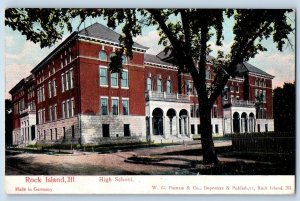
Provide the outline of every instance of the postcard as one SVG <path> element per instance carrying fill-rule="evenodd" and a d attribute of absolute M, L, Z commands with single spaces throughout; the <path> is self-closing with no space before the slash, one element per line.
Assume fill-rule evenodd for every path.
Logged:
<path fill-rule="evenodd" d="M 11 194 L 257 194 L 290 195 L 295 193 L 295 152 L 296 148 L 295 113 L 295 10 L 273 9 L 146 9 L 124 9 L 20 8 L 6 8 L 5 13 L 5 178 L 6 193 Z"/>

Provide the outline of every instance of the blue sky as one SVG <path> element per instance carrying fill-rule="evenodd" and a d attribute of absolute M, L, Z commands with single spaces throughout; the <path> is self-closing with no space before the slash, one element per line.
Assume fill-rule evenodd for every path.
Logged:
<path fill-rule="evenodd" d="M 8 27 L 5 27 L 5 62 L 6 90 L 5 97 L 10 99 L 10 95 L 8 92 L 19 80 L 29 75 L 31 70 L 57 46 L 61 41 L 54 45 L 53 47 L 41 49 L 38 44 L 26 40 L 25 36 L 23 36 L 18 32 L 13 30 Z M 278 51 L 275 44 L 270 39 L 263 42 L 263 43 L 268 50 L 267 52 L 261 52 L 255 56 L 255 58 L 249 60 L 250 63 L 260 68 L 270 74 L 275 76 L 273 83 L 273 87 L 282 86 L 284 82 L 294 82 L 295 78 L 295 47 L 291 48 L 290 46 L 285 47 L 283 52 Z M 156 54 L 164 48 L 158 45 L 159 36 L 155 27 L 144 27 L 142 36 L 138 36 L 135 41 L 150 48 L 147 52 L 152 54 Z M 222 50 L 228 53 L 234 37 L 232 30 L 234 21 L 231 19 L 224 20 L 224 39 L 222 48 L 214 45 L 214 39 L 210 43 L 213 51 L 212 56 L 216 55 L 217 50 Z M 81 25 L 80 29 L 86 26 L 88 26 L 96 22 L 105 23 L 103 19 L 99 18 L 95 19 L 89 18 L 84 22 L 86 23 Z M 291 23 L 295 26 L 295 12 L 289 15 Z M 295 36 L 291 33 L 290 38 L 291 42 L 295 45 Z M 74 28 L 78 27 L 78 20 L 75 19 L 73 23 Z M 66 32 L 63 39 L 65 39 L 70 33 Z M 119 26 L 116 31 L 121 33 L 121 29 Z"/>

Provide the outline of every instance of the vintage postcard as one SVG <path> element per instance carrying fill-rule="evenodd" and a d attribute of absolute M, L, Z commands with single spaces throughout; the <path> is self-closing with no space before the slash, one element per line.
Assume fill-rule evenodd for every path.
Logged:
<path fill-rule="evenodd" d="M 5 185 L 7 194 L 271 194 L 282 195 L 295 193 L 295 30 L 295 10 L 273 9 L 96 9 L 71 9 L 6 8 L 5 13 L 5 72 L 6 76 L 5 111 Z"/>

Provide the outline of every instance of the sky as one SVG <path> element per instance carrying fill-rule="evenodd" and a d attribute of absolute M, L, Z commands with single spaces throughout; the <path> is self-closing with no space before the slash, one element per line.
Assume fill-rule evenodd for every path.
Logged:
<path fill-rule="evenodd" d="M 27 77 L 32 69 L 56 47 L 62 42 L 60 41 L 50 48 L 45 48 L 41 49 L 39 45 L 27 40 L 25 36 L 21 35 L 18 31 L 13 31 L 10 27 L 5 27 L 5 76 L 6 80 L 5 89 L 5 98 L 11 98 L 9 90 L 19 82 L 23 78 Z M 284 47 L 283 52 L 278 51 L 275 45 L 271 39 L 269 39 L 263 42 L 268 51 L 259 53 L 253 58 L 248 61 L 251 64 L 274 76 L 273 83 L 273 88 L 280 87 L 286 82 L 294 82 L 295 78 L 295 35 L 290 33 L 290 39 L 294 47 L 286 46 Z M 163 46 L 158 45 L 159 36 L 156 27 L 145 27 L 141 36 L 136 37 L 135 41 L 150 48 L 146 53 L 156 54 L 163 50 Z M 223 46 L 219 47 L 214 44 L 214 39 L 209 42 L 213 51 L 210 55 L 215 56 L 218 50 L 222 50 L 228 53 L 233 42 L 233 35 L 232 30 L 234 22 L 232 19 L 226 19 L 223 24 L 223 36 L 224 34 Z M 104 20 L 100 18 L 92 19 L 94 18 L 89 18 L 78 29 L 81 29 L 94 23 L 98 22 L 106 25 Z M 289 20 L 292 25 L 295 26 L 295 13 L 289 14 Z M 73 22 L 73 28 L 77 28 L 79 23 L 79 22 L 76 18 Z M 70 35 L 69 31 L 65 33 L 62 41 Z M 119 27 L 115 30 L 120 33 L 122 29 Z"/>

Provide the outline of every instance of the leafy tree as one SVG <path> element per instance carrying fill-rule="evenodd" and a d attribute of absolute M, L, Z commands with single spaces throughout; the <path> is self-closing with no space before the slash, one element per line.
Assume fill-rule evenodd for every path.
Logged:
<path fill-rule="evenodd" d="M 143 26 L 156 26 L 160 34 L 160 39 L 159 43 L 165 45 L 165 52 L 171 55 L 173 64 L 178 66 L 179 72 L 189 72 L 193 79 L 195 88 L 198 94 L 201 129 L 201 140 L 203 152 L 203 164 L 219 163 L 216 155 L 212 138 L 211 119 L 211 110 L 214 103 L 224 88 L 229 78 L 236 76 L 236 66 L 240 63 L 247 61 L 250 57 L 254 57 L 258 52 L 268 50 L 260 43 L 265 39 L 272 37 L 279 50 L 282 50 L 283 45 L 288 41 L 288 35 L 292 30 L 291 25 L 287 23 L 287 19 L 286 14 L 293 10 L 264 10 L 242 9 L 231 9 L 227 10 L 219 9 L 7 9 L 5 15 L 5 24 L 27 36 L 27 39 L 36 43 L 40 42 L 41 47 L 51 46 L 56 41 L 62 38 L 65 26 L 70 31 L 72 31 L 72 18 L 79 17 L 83 23 L 87 17 L 96 17 L 103 16 L 107 21 L 108 27 L 115 28 L 121 25 L 123 34 L 120 38 L 120 43 L 123 47 L 116 55 L 115 61 L 110 63 L 110 70 L 119 72 L 122 68 L 121 56 L 126 48 L 125 52 L 127 56 L 132 57 L 132 53 L 133 37 L 141 35 Z M 218 56 L 214 61 L 214 81 L 210 87 L 206 88 L 205 70 L 206 68 L 206 57 L 210 50 L 208 43 L 212 36 L 216 36 L 216 45 L 222 45 L 223 35 L 223 22 L 226 17 L 228 18 L 233 17 L 235 24 L 233 28 L 234 40 L 230 53 L 225 55 L 223 52 L 219 52 Z M 177 20 L 176 22 L 172 21 L 175 16 Z"/>
<path fill-rule="evenodd" d="M 295 97 L 296 99 L 295 92 L 295 83 L 284 83 L 284 84 L 283 88 L 279 87 L 275 88 L 273 92 L 274 92 L 273 97 L 273 112 L 275 131 L 284 132 L 295 132 L 295 118 L 296 120 L 295 113 L 296 110 L 295 105 L 296 102 Z"/>

